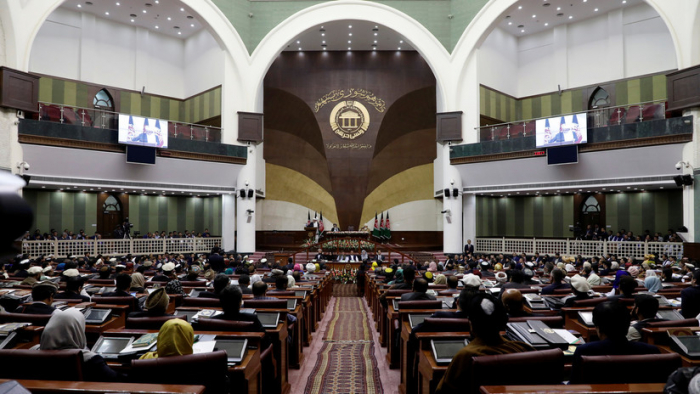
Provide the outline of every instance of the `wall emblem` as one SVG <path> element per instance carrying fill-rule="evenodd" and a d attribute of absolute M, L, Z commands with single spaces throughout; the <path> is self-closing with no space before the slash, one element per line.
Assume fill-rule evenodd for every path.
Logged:
<path fill-rule="evenodd" d="M 336 105 L 331 112 L 330 117 L 330 124 L 334 133 L 345 139 L 354 139 L 360 136 L 366 132 L 370 124 L 370 119 L 369 114 L 365 106 L 359 101 L 341 101 Z"/>

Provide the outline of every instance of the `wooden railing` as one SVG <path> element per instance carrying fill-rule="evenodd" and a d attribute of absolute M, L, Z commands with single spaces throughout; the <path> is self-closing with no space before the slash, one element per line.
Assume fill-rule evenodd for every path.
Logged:
<path fill-rule="evenodd" d="M 217 237 L 201 238 L 145 239 L 140 238 L 128 239 L 73 240 L 34 240 L 22 242 L 22 253 L 27 254 L 32 258 L 44 255 L 53 255 L 56 259 L 73 255 L 79 256 L 89 254 L 93 256 L 100 255 L 106 256 L 141 255 L 154 255 L 168 253 L 209 253 L 214 246 L 220 246 L 223 238 Z"/>

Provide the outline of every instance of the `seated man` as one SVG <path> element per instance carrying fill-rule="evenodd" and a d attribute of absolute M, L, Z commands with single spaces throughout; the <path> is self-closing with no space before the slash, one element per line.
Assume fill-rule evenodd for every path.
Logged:
<path fill-rule="evenodd" d="M 566 275 L 560 268 L 554 268 L 551 273 L 551 284 L 541 289 L 541 294 L 545 295 L 546 294 L 554 294 L 554 290 L 563 289 L 571 289 L 571 287 L 568 283 L 564 283 L 563 281 Z"/>
<path fill-rule="evenodd" d="M 214 291 L 212 292 L 208 291 L 203 291 L 199 293 L 198 298 L 219 298 L 221 291 L 231 282 L 228 276 L 222 273 L 218 273 L 214 279 L 213 283 Z"/>
<path fill-rule="evenodd" d="M 253 287 L 252 291 L 255 300 L 275 300 L 279 299 L 275 297 L 270 297 L 266 295 L 268 289 L 268 285 L 266 283 L 262 282 L 257 282 L 251 287 Z"/>
<path fill-rule="evenodd" d="M 42 282 L 38 282 L 33 285 L 32 292 L 32 303 L 25 305 L 21 305 L 13 312 L 17 313 L 38 314 L 52 314 L 56 309 L 50 305 L 54 302 L 54 296 L 57 292 L 58 286 L 54 283 L 50 281 L 44 281 Z"/>
<path fill-rule="evenodd" d="M 239 286 L 241 290 L 242 294 L 252 294 L 252 290 L 249 286 L 251 281 L 250 276 L 245 274 L 240 276 L 238 282 L 239 282 Z"/>
<path fill-rule="evenodd" d="M 122 273 L 116 276 L 116 290 L 112 292 L 103 293 L 102 296 L 105 297 L 133 297 L 129 292 L 131 285 L 131 276 L 125 273 Z"/>
<path fill-rule="evenodd" d="M 621 277 L 619 285 L 620 294 L 616 295 L 609 296 L 608 299 L 610 301 L 615 301 L 621 298 L 631 299 L 634 298 L 634 293 L 638 284 L 636 280 L 631 276 L 626 275 Z"/>
<path fill-rule="evenodd" d="M 459 293 L 460 291 L 458 288 L 459 282 L 459 278 L 454 275 L 447 277 L 447 286 L 448 288 L 444 290 L 441 290 L 440 293 Z"/>
<path fill-rule="evenodd" d="M 164 288 L 161 287 L 150 293 L 145 302 L 145 310 L 141 311 L 134 311 L 129 313 L 128 317 L 148 317 L 169 316 L 173 315 L 166 313 L 170 299 Z"/>
<path fill-rule="evenodd" d="M 580 380 L 581 356 L 587 356 L 614 355 L 629 355 L 660 354 L 659 349 L 652 345 L 640 342 L 629 342 L 626 336 L 630 326 L 630 315 L 626 307 L 615 301 L 608 301 L 596 305 L 593 311 L 593 320 L 599 340 L 580 345 L 576 349 L 574 355 L 571 378 L 570 384 L 577 384 Z"/>
<path fill-rule="evenodd" d="M 248 330 L 251 332 L 261 332 L 266 333 L 263 342 L 262 348 L 265 349 L 269 346 L 270 340 L 264 328 L 256 315 L 251 313 L 240 313 L 240 310 L 242 302 L 242 295 L 239 286 L 229 285 L 220 293 L 220 300 L 223 312 L 223 314 L 213 317 L 215 319 L 238 321 L 246 321 L 253 322 L 253 326 Z"/>
<path fill-rule="evenodd" d="M 472 341 L 455 355 L 438 385 L 435 394 L 464 393 L 469 385 L 470 371 L 470 362 L 472 357 L 479 356 L 506 354 L 530 351 L 535 351 L 531 346 L 522 342 L 505 340 L 500 334 L 505 328 L 508 318 L 504 307 L 498 299 L 489 294 L 480 293 L 475 296 L 469 304 L 468 312 L 469 316 L 472 336 Z"/>
<path fill-rule="evenodd" d="M 401 301 L 406 301 L 429 300 L 436 300 L 436 297 L 432 295 L 426 293 L 429 287 L 428 282 L 424 279 L 420 278 L 414 280 L 413 287 L 413 292 L 404 294 L 401 295 Z"/>
<path fill-rule="evenodd" d="M 524 305 L 522 293 L 517 289 L 513 289 L 511 288 L 504 291 L 501 298 L 507 313 L 509 317 L 522 317 L 529 316 L 531 315 L 524 311 Z"/>
<path fill-rule="evenodd" d="M 693 272 L 691 285 L 681 291 L 681 314 L 686 318 L 695 318 L 700 312 L 700 270 Z"/>
<path fill-rule="evenodd" d="M 84 280 L 82 277 L 79 276 L 67 278 L 65 291 L 57 293 L 54 297 L 54 300 L 81 300 L 84 302 L 90 302 L 90 297 L 81 294 L 83 288 Z"/>
<path fill-rule="evenodd" d="M 577 274 L 571 278 L 571 283 L 573 295 L 564 298 L 564 307 L 569 307 L 573 306 L 576 301 L 589 299 L 592 298 L 588 291 L 592 290 L 590 285 L 585 278 Z"/>
<path fill-rule="evenodd" d="M 640 294 L 635 296 L 635 304 L 631 314 L 632 318 L 636 318 L 636 321 L 633 321 L 627 333 L 627 339 L 630 341 L 638 341 L 642 338 L 641 330 L 650 323 L 664 320 L 655 318 L 659 308 L 659 301 L 655 297 L 648 294 Z"/>
<path fill-rule="evenodd" d="M 31 266 L 27 271 L 27 276 L 21 281 L 20 285 L 27 285 L 32 286 L 36 283 L 39 282 L 43 272 L 43 269 L 39 266 Z"/>
<path fill-rule="evenodd" d="M 282 276 L 277 276 L 275 279 L 275 289 L 268 292 L 271 294 L 273 294 L 277 292 L 286 292 L 288 286 L 289 280 L 287 276 L 288 275 L 280 275 Z"/>

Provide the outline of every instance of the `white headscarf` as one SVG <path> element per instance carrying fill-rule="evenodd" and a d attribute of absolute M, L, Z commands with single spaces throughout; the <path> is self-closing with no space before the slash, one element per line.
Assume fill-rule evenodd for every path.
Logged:
<path fill-rule="evenodd" d="M 45 327 L 41 336 L 40 345 L 40 350 L 53 350 L 76 349 L 83 350 L 84 361 L 87 361 L 97 355 L 88 350 L 85 332 L 85 318 L 83 314 L 76 309 L 69 309 L 65 311 L 58 311 L 54 313 Z"/>
<path fill-rule="evenodd" d="M 288 288 L 292 288 L 296 286 L 296 282 L 293 276 L 292 275 L 288 275 Z"/>

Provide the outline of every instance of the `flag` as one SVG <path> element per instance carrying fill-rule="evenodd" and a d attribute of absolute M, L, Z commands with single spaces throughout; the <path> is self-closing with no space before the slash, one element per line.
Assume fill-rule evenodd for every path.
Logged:
<path fill-rule="evenodd" d="M 324 231 L 324 223 L 323 221 L 322 210 L 320 214 L 320 219 L 319 223 L 318 228 L 319 235 L 322 235 Z"/>
<path fill-rule="evenodd" d="M 373 237 L 379 238 L 381 237 L 381 233 L 379 227 L 379 225 L 377 217 L 377 213 L 375 211 L 375 217 L 374 228 L 372 233 Z"/>
<path fill-rule="evenodd" d="M 312 223 L 311 220 L 310 213 L 311 212 L 307 210 L 307 220 L 306 227 L 310 227 Z"/>
<path fill-rule="evenodd" d="M 574 139 L 576 144 L 581 143 L 583 134 L 581 133 L 579 124 L 576 115 L 573 115 L 573 117 L 571 129 L 574 135 Z"/>
<path fill-rule="evenodd" d="M 544 132 L 544 144 L 550 143 L 549 142 L 551 138 L 551 129 L 549 121 L 549 119 L 546 119 L 545 121 Z"/>
<path fill-rule="evenodd" d="M 389 213 L 387 210 L 387 215 L 385 224 L 384 233 L 384 238 L 388 240 L 389 239 L 391 238 L 391 233 L 389 217 Z"/>
<path fill-rule="evenodd" d="M 156 119 L 156 123 L 155 125 L 156 131 L 155 129 L 155 134 L 157 138 L 158 144 L 157 142 L 158 147 L 163 147 L 164 143 L 164 139 L 162 134 L 161 125 L 160 127 L 159 119 Z"/>
<path fill-rule="evenodd" d="M 131 140 L 136 137 L 135 136 L 136 132 L 135 133 L 134 125 L 133 116 L 130 115 L 129 118 L 128 131 L 127 136 L 129 140 Z"/>
<path fill-rule="evenodd" d="M 379 231 L 379 238 L 384 238 L 385 225 L 383 212 L 381 215 Z"/>

